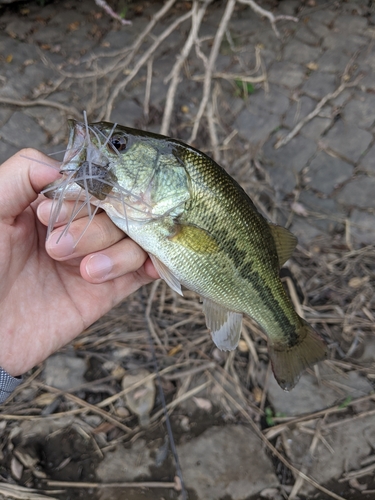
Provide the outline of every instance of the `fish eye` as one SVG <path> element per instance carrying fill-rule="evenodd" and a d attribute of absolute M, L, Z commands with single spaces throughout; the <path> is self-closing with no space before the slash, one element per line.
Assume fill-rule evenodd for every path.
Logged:
<path fill-rule="evenodd" d="M 122 152 L 126 150 L 127 142 L 127 141 L 126 137 L 118 135 L 114 135 L 109 141 L 111 144 L 117 151 Z"/>

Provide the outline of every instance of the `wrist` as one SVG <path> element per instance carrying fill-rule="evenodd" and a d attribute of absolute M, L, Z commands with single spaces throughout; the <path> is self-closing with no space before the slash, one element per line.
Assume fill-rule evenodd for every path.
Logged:
<path fill-rule="evenodd" d="M 7 371 L 0 367 L 0 403 L 4 402 L 8 397 L 14 390 L 22 381 L 22 377 L 14 377 L 10 375 Z"/>

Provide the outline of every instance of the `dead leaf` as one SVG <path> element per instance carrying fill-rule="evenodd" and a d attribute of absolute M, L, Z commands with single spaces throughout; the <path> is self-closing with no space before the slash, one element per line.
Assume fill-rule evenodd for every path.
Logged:
<path fill-rule="evenodd" d="M 308 213 L 304 205 L 298 202 L 294 202 L 291 204 L 291 208 L 294 213 L 298 215 L 303 217 L 307 217 L 308 215 Z"/>
<path fill-rule="evenodd" d="M 355 289 L 360 287 L 365 284 L 369 281 L 369 276 L 365 276 L 361 278 L 359 277 L 354 277 L 350 279 L 348 283 L 349 287 L 353 288 Z"/>
<path fill-rule="evenodd" d="M 13 59 L 13 55 L 11 54 L 10 54 L 6 56 L 6 61 L 7 63 L 11 63 Z"/>
<path fill-rule="evenodd" d="M 192 397 L 193 401 L 194 401 L 198 408 L 208 412 L 211 411 L 212 407 L 212 404 L 208 399 L 196 397 Z"/>
<path fill-rule="evenodd" d="M 306 66 L 309 70 L 316 71 L 318 68 L 318 64 L 314 62 L 309 62 Z"/>
<path fill-rule="evenodd" d="M 16 459 L 18 458 L 13 457 L 11 461 L 11 472 L 14 478 L 18 480 L 20 480 L 22 476 L 23 470 L 23 465 Z"/>
<path fill-rule="evenodd" d="M 77 21 L 70 23 L 68 26 L 68 30 L 71 31 L 75 31 L 79 29 L 80 23 L 79 21 Z"/>

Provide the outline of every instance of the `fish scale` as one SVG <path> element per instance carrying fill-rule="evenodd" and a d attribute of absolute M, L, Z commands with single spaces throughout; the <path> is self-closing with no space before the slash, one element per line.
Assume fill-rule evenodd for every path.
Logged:
<path fill-rule="evenodd" d="M 94 171 L 99 173 L 95 182 L 82 182 L 100 206 L 117 226 L 131 237 L 148 253 L 161 277 L 175 290 L 181 294 L 181 284 L 201 295 L 207 325 L 214 341 L 221 350 L 232 350 L 237 346 L 241 332 L 242 315 L 246 314 L 253 318 L 267 334 L 270 359 L 276 379 L 283 388 L 289 390 L 295 385 L 303 369 L 325 358 L 327 351 L 326 344 L 313 328 L 298 316 L 279 278 L 279 268 L 290 256 L 296 244 L 296 238 L 284 228 L 271 224 L 260 214 L 247 194 L 224 169 L 203 153 L 179 141 L 162 136 L 105 122 L 86 125 L 71 121 L 71 134 L 62 169 L 71 172 L 75 167 L 80 174 Z M 64 178 L 56 183 L 56 194 L 64 186 L 61 192 L 68 196 L 70 186 L 66 186 Z M 87 162 L 90 168 L 82 168 Z"/>

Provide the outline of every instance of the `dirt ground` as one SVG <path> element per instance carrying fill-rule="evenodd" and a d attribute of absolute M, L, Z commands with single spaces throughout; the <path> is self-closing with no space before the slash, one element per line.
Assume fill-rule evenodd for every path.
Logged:
<path fill-rule="evenodd" d="M 0 498 L 39 499 L 146 499 L 239 500 L 326 499 L 369 500 L 375 498 L 375 327 L 375 226 L 374 222 L 375 156 L 375 5 L 370 1 L 271 0 L 254 3 L 250 1 L 110 1 L 111 8 L 132 24 L 120 23 L 92 0 L 68 1 L 0 2 L 0 162 L 4 161 L 22 147 L 31 146 L 60 157 L 67 143 L 67 118 L 82 119 L 84 109 L 90 121 L 107 120 L 181 139 L 209 154 L 240 183 L 266 218 L 289 228 L 300 240 L 295 252 L 280 274 L 296 310 L 328 340 L 329 359 L 303 374 L 294 390 L 286 394 L 275 382 L 269 362 L 265 334 L 246 317 L 238 350 L 228 354 L 215 349 L 207 329 L 198 296 L 186 289 L 181 297 L 161 281 L 141 289 L 82 334 L 70 345 L 24 376 L 24 382 L 0 410 Z M 163 408 L 167 408 L 176 447 L 174 453 Z M 149 422 L 140 426 L 138 415 Z"/>

